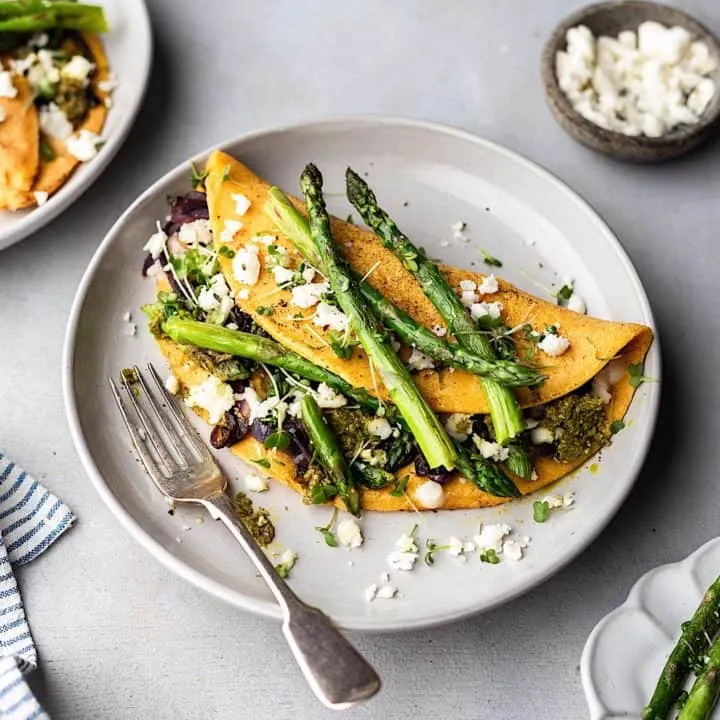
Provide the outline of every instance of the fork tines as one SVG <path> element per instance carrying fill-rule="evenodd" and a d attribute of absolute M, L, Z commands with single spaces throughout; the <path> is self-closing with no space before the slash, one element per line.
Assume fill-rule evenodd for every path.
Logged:
<path fill-rule="evenodd" d="M 178 408 L 152 364 L 147 363 L 147 371 L 152 379 L 154 388 L 151 390 L 138 366 L 133 366 L 132 372 L 124 371 L 119 378 L 122 392 L 113 378 L 108 379 L 115 400 L 139 457 L 148 473 L 158 482 L 157 472 L 166 479 L 179 471 L 187 471 L 191 465 L 214 460 L 185 415 Z M 133 412 L 129 412 L 124 398 L 128 400 Z"/>

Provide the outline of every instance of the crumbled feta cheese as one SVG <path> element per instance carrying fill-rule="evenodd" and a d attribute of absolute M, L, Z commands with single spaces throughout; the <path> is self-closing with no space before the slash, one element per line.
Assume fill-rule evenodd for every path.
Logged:
<path fill-rule="evenodd" d="M 173 395 L 177 395 L 180 390 L 180 384 L 178 379 L 175 375 L 171 374 L 167 376 L 164 382 L 164 387 L 169 393 Z"/>
<path fill-rule="evenodd" d="M 273 409 L 277 409 L 279 416 L 286 410 L 287 405 L 276 396 L 270 396 L 266 399 L 261 401 L 256 391 L 251 387 L 246 387 L 244 392 L 237 395 L 238 399 L 246 401 L 250 412 L 249 422 L 266 417 Z"/>
<path fill-rule="evenodd" d="M 499 462 L 504 462 L 509 457 L 509 449 L 496 442 L 489 441 L 477 435 L 472 435 L 473 442 L 481 454 L 486 459 L 490 459 Z"/>
<path fill-rule="evenodd" d="M 347 398 L 343 395 L 334 391 L 330 386 L 323 382 L 318 385 L 315 395 L 315 398 L 318 406 L 323 409 L 330 409 L 344 407 L 347 403 Z"/>
<path fill-rule="evenodd" d="M 419 556 L 418 549 L 413 534 L 405 533 L 398 538 L 395 544 L 395 550 L 388 555 L 388 563 L 392 569 L 407 571 L 411 571 Z"/>
<path fill-rule="evenodd" d="M 463 305 L 469 308 L 474 304 L 478 303 L 479 299 L 479 295 L 474 291 L 462 291 L 460 298 Z"/>
<path fill-rule="evenodd" d="M 235 213 L 241 217 L 245 215 L 251 206 L 251 202 L 246 196 L 241 193 L 232 193 L 231 196 L 232 199 L 235 203 Z"/>
<path fill-rule="evenodd" d="M 49 197 L 49 193 L 44 191 L 36 191 L 33 193 L 37 206 L 42 206 L 47 202 Z"/>
<path fill-rule="evenodd" d="M 541 500 L 548 505 L 548 508 L 553 509 L 561 508 L 563 505 L 563 501 L 561 496 L 553 495 L 548 495 Z"/>
<path fill-rule="evenodd" d="M 420 351 L 416 348 L 412 348 L 411 354 L 408 359 L 407 362 L 408 369 L 412 371 L 418 371 L 428 369 L 434 369 L 434 364 L 431 358 Z"/>
<path fill-rule="evenodd" d="M 317 326 L 335 330 L 339 332 L 344 332 L 348 326 L 348 318 L 343 312 L 336 307 L 328 304 L 324 302 L 320 302 L 317 307 L 316 313 L 313 319 L 313 324 Z"/>
<path fill-rule="evenodd" d="M 351 548 L 359 548 L 363 543 L 363 537 L 360 526 L 354 518 L 349 518 L 339 522 L 337 529 L 337 537 L 341 545 Z"/>
<path fill-rule="evenodd" d="M 469 239 L 465 233 L 466 225 L 465 221 L 458 221 L 451 226 L 453 234 L 454 239 L 460 241 L 467 242 Z"/>
<path fill-rule="evenodd" d="M 209 245 L 213 238 L 210 224 L 208 220 L 200 219 L 188 223 L 184 223 L 180 228 L 178 232 L 178 239 L 184 244 L 189 246 L 198 245 Z"/>
<path fill-rule="evenodd" d="M 260 273 L 260 261 L 258 255 L 258 249 L 256 245 L 247 244 L 242 248 L 236 251 L 235 255 L 232 261 L 233 274 L 237 281 L 243 284 L 254 286 L 258 281 Z M 226 227 L 228 223 L 226 220 Z"/>
<path fill-rule="evenodd" d="M 552 333 L 546 333 L 538 344 L 539 349 L 549 356 L 553 357 L 557 357 L 565 353 L 570 346 L 569 340 L 563 336 Z"/>
<path fill-rule="evenodd" d="M 583 299 L 577 291 L 573 290 L 573 292 L 567 302 L 567 309 L 581 314 L 586 314 L 586 305 Z"/>
<path fill-rule="evenodd" d="M 483 551 L 492 549 L 497 553 L 502 552 L 503 546 L 503 541 L 512 531 L 511 525 L 503 524 L 483 524 L 479 533 L 474 536 L 474 540 L 477 547 Z"/>
<path fill-rule="evenodd" d="M 230 290 L 222 273 L 218 273 L 210 279 L 210 287 L 217 297 L 228 297 L 230 293 Z"/>
<path fill-rule="evenodd" d="M 307 284 L 312 283 L 314 279 L 316 274 L 316 270 L 312 267 L 307 267 L 302 271 L 301 275 L 303 279 Z"/>
<path fill-rule="evenodd" d="M 18 92 L 12 81 L 12 77 L 10 71 L 0 71 L 0 98 L 5 98 L 12 99 L 17 96 Z"/>
<path fill-rule="evenodd" d="M 375 599 L 378 589 L 377 583 L 373 583 L 365 589 L 364 594 L 364 598 L 366 602 L 371 602 Z"/>
<path fill-rule="evenodd" d="M 292 288 L 291 305 L 302 308 L 309 308 L 318 304 L 322 295 L 328 291 L 329 287 L 328 283 L 324 282 L 318 283 L 310 283 Z"/>
<path fill-rule="evenodd" d="M 563 496 L 555 495 L 549 495 L 543 498 L 543 502 L 547 502 L 549 509 L 570 508 L 574 503 L 574 492 L 566 492 Z"/>
<path fill-rule="evenodd" d="M 445 500 L 445 492 L 443 486 L 439 483 L 432 480 L 427 480 L 416 488 L 414 493 L 414 497 L 422 507 L 430 509 L 437 509 L 443 507 Z"/>
<path fill-rule="evenodd" d="M 103 93 L 111 93 L 118 87 L 118 82 L 115 76 L 111 73 L 108 78 L 97 83 L 98 90 Z"/>
<path fill-rule="evenodd" d="M 219 300 L 215 296 L 212 290 L 204 286 L 199 292 L 197 296 L 198 304 L 201 309 L 207 312 L 211 312 L 212 311 L 220 306 Z"/>
<path fill-rule="evenodd" d="M 248 299 L 250 295 L 250 291 L 247 289 L 240 289 L 237 293 L 236 295 L 237 299 L 242 300 L 246 300 Z"/>
<path fill-rule="evenodd" d="M 367 426 L 368 433 L 384 440 L 388 438 L 392 435 L 392 427 L 388 420 L 382 417 L 376 417 L 368 421 Z"/>
<path fill-rule="evenodd" d="M 392 585 L 386 585 L 377 589 L 375 597 L 378 599 L 391 599 L 395 597 L 397 593 L 397 588 Z"/>
<path fill-rule="evenodd" d="M 637 34 L 627 30 L 616 38 L 601 37 L 596 40 L 586 27 L 581 26 L 567 31 L 567 50 L 556 54 L 556 73 L 559 85 L 577 111 L 587 119 L 604 128 L 631 135 L 662 136 L 678 125 L 696 123 L 716 92 L 715 84 L 708 76 L 715 64 L 705 43 L 701 41 L 692 42 L 691 34 L 682 27 L 668 27 L 652 21 L 640 23 Z"/>
<path fill-rule="evenodd" d="M 226 219 L 224 223 L 224 227 L 221 232 L 220 239 L 222 243 L 229 244 L 233 242 L 235 234 L 243 228 L 243 223 L 237 220 L 230 219 Z"/>
<path fill-rule="evenodd" d="M 463 554 L 464 550 L 464 545 L 463 541 L 458 538 L 453 536 L 449 538 L 447 545 L 448 545 L 448 552 L 451 556 L 458 557 Z"/>
<path fill-rule="evenodd" d="M 204 409 L 208 415 L 208 422 L 212 425 L 218 424 L 226 412 L 232 408 L 235 402 L 231 386 L 211 375 L 203 382 L 197 385 L 191 386 L 185 401 L 188 406 Z"/>
<path fill-rule="evenodd" d="M 398 551 L 393 551 L 388 556 L 388 562 L 392 570 L 412 571 L 417 560 L 418 556 L 418 552 Z"/>
<path fill-rule="evenodd" d="M 481 302 L 477 303 L 473 303 L 470 307 L 470 313 L 472 318 L 476 320 L 485 317 L 489 317 L 492 319 L 499 319 L 503 308 L 502 304 L 498 302 L 493 302 L 489 303 L 485 302 Z"/>
<path fill-rule="evenodd" d="M 553 443 L 555 438 L 551 430 L 541 426 L 538 426 L 531 430 L 531 442 L 536 445 Z"/>
<path fill-rule="evenodd" d="M 70 137 L 73 131 L 73 126 L 68 120 L 65 113 L 53 102 L 41 107 L 39 111 L 39 124 L 41 132 L 50 137 L 61 140 L 65 140 Z"/>
<path fill-rule="evenodd" d="M 288 570 L 292 569 L 296 563 L 298 557 L 296 552 L 287 548 L 286 550 L 282 552 L 279 558 L 280 563 Z"/>
<path fill-rule="evenodd" d="M 102 141 L 99 135 L 86 129 L 82 129 L 78 134 L 72 135 L 66 139 L 66 148 L 69 153 L 78 160 L 82 162 L 87 162 L 94 158 L 98 153 L 98 146 Z"/>
<path fill-rule="evenodd" d="M 415 541 L 414 534 L 404 533 L 398 538 L 395 544 L 395 547 L 402 552 L 413 552 L 417 553 L 418 549 Z"/>
<path fill-rule="evenodd" d="M 472 422 L 470 414 L 460 413 L 452 413 L 447 418 L 445 422 L 445 427 L 450 437 L 462 443 L 467 440 L 472 430 Z"/>
<path fill-rule="evenodd" d="M 259 475 L 251 473 L 245 476 L 245 486 L 248 491 L 260 493 L 269 490 L 269 484 L 267 479 Z"/>
<path fill-rule="evenodd" d="M 436 323 L 430 330 L 438 337 L 443 338 L 447 333 L 447 328 L 444 327 Z"/>
<path fill-rule="evenodd" d="M 462 292 L 473 292 L 477 289 L 477 284 L 471 280 L 463 280 L 459 282 L 459 286 Z"/>
<path fill-rule="evenodd" d="M 277 285 L 281 285 L 285 284 L 289 282 L 293 279 L 294 273 L 292 269 L 283 267 L 282 265 L 275 265 L 272 269 L 273 276 Z"/>
<path fill-rule="evenodd" d="M 596 396 L 601 398 L 605 404 L 609 404 L 612 400 L 611 387 L 624 377 L 626 371 L 622 360 L 614 360 L 607 364 L 593 379 L 592 384 L 592 393 Z"/>
<path fill-rule="evenodd" d="M 142 249 L 151 254 L 153 259 L 157 259 L 163 252 L 167 241 L 167 236 L 158 223 L 157 230 L 154 234 L 152 234 Z"/>
<path fill-rule="evenodd" d="M 488 294 L 493 294 L 499 292 L 499 286 L 496 278 L 494 274 L 490 274 L 484 278 L 477 288 L 478 292 L 483 295 Z"/>
<path fill-rule="evenodd" d="M 124 322 L 130 322 L 132 318 L 130 311 L 126 311 L 123 315 L 122 318 Z"/>
<path fill-rule="evenodd" d="M 521 537 L 516 539 L 505 540 L 503 544 L 502 551 L 503 556 L 508 559 L 514 561 L 518 561 L 522 559 L 523 555 L 523 550 L 527 548 L 529 543 L 529 538 L 525 537 Z"/>
<path fill-rule="evenodd" d="M 60 77 L 81 82 L 87 84 L 89 76 L 95 66 L 94 64 L 81 55 L 75 55 L 60 69 Z"/>

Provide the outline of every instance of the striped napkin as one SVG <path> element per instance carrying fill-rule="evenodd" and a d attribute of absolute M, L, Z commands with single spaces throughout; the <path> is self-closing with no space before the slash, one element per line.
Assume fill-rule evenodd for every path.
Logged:
<path fill-rule="evenodd" d="M 37 653 L 28 625 L 13 568 L 30 562 L 45 550 L 70 526 L 74 519 L 72 512 L 64 503 L 6 457 L 0 452 L 0 597 L 0 717 L 4 720 L 50 720 L 48 716 L 33 695 L 22 675 L 37 666 Z"/>

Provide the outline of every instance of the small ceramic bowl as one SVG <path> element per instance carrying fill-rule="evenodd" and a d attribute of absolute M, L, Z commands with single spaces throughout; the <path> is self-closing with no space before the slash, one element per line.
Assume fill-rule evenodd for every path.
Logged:
<path fill-rule="evenodd" d="M 691 150 L 710 138 L 720 125 L 720 42 L 708 29 L 680 10 L 667 6 L 639 0 L 628 0 L 615 2 L 605 2 L 589 6 L 566 18 L 555 30 L 545 45 L 542 57 L 542 80 L 549 107 L 561 126 L 575 139 L 588 147 L 618 159 L 642 162 L 655 162 L 677 157 Z M 693 39 L 705 41 L 711 53 L 718 61 L 718 66 L 710 76 L 716 84 L 716 93 L 696 125 L 681 125 L 661 137 L 630 136 L 602 128 L 579 114 L 559 86 L 555 70 L 556 53 L 566 48 L 566 32 L 577 25 L 586 25 L 595 37 L 604 36 L 616 37 L 624 30 L 636 30 L 643 21 L 655 21 L 669 27 L 677 25 L 685 28 L 693 35 Z"/>

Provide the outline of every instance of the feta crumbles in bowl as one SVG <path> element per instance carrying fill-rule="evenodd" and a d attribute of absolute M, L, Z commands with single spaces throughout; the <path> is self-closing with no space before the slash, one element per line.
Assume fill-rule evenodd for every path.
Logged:
<path fill-rule="evenodd" d="M 707 140 L 717 128 L 720 117 L 720 46 L 716 38 L 703 26 L 680 10 L 655 3 L 631 0 L 623 3 L 605 2 L 582 9 L 560 24 L 546 44 L 542 61 L 542 75 L 548 103 L 555 117 L 569 134 L 585 145 L 619 159 L 642 161 L 657 161 L 679 156 Z"/>

